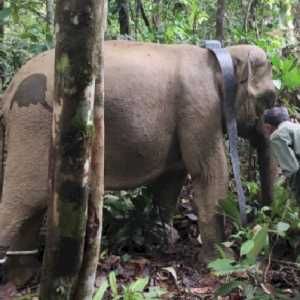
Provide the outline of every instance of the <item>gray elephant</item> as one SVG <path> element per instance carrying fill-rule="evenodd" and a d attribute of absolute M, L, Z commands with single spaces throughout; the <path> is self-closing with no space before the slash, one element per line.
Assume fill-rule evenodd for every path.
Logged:
<path fill-rule="evenodd" d="M 176 206 L 176 201 L 187 173 L 191 174 L 194 192 L 194 202 L 199 218 L 199 228 L 203 241 L 203 253 L 207 256 L 214 252 L 214 244 L 221 239 L 223 230 L 218 221 L 217 212 L 217 203 L 226 196 L 228 176 L 224 146 L 223 118 L 221 108 L 223 80 L 218 65 L 214 57 L 208 50 L 188 45 L 163 45 L 113 41 L 105 43 L 105 118 L 106 126 L 105 183 L 106 189 L 113 190 L 134 188 L 141 185 L 153 185 L 154 195 L 162 210 L 165 221 L 169 222 Z M 51 131 L 52 105 L 54 85 L 54 51 L 50 50 L 33 58 L 17 73 L 3 97 L 2 110 L 6 131 L 5 142 L 7 151 L 0 208 L 0 247 L 25 250 L 34 248 L 40 220 L 41 213 L 45 208 L 49 197 L 48 182 L 48 162 Z M 258 147 L 263 195 L 263 199 L 271 199 L 271 181 L 269 175 L 270 158 L 268 145 L 260 126 L 260 116 L 264 109 L 273 104 L 275 96 L 272 80 L 271 67 L 263 50 L 257 47 L 248 45 L 228 47 L 233 60 L 238 84 L 236 108 L 239 134 L 250 139 Z"/>

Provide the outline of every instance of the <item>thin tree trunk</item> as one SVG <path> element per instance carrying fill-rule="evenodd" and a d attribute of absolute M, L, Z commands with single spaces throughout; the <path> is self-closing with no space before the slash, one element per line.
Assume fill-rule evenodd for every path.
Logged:
<path fill-rule="evenodd" d="M 217 3 L 216 23 L 216 39 L 220 41 L 223 45 L 224 37 L 224 25 L 225 7 L 225 0 L 218 0 Z"/>
<path fill-rule="evenodd" d="M 101 244 L 102 226 L 103 195 L 104 193 L 104 53 L 103 46 L 107 15 L 107 0 L 102 0 L 101 6 L 99 9 L 100 17 L 96 18 L 102 21 L 97 24 L 98 39 L 97 42 L 97 55 L 98 59 L 97 70 L 97 75 L 95 89 L 94 120 L 95 129 L 94 138 L 92 146 L 91 177 L 90 175 L 91 187 L 91 191 L 88 204 L 88 218 L 83 266 L 78 283 L 78 287 L 75 299 L 80 300 L 88 300 L 92 299 L 94 289 L 94 285 L 99 257 Z"/>
<path fill-rule="evenodd" d="M 5 78 L 4 75 L 4 70 L 2 64 L 0 67 L 0 91 L 2 91 Z M 4 34 L 4 25 L 2 25 L 4 24 L 0 25 L 0 40 L 1 44 L 3 42 Z M 4 0 L 0 0 L 0 9 L 1 11 L 4 7 Z"/>
<path fill-rule="evenodd" d="M 134 19 L 135 27 L 134 26 L 135 30 L 135 40 L 137 40 L 138 36 L 137 37 L 138 33 L 139 20 L 140 12 L 140 4 L 139 0 L 135 0 L 135 15 Z"/>
<path fill-rule="evenodd" d="M 161 0 L 153 0 L 154 12 L 153 10 L 152 18 L 153 26 L 156 30 L 157 31 L 160 25 L 161 21 L 160 17 L 161 9 Z"/>
<path fill-rule="evenodd" d="M 119 4 L 118 2 L 119 8 L 119 20 L 120 30 L 120 34 L 125 35 L 130 35 L 130 31 L 129 16 L 129 1 L 127 0 L 119 0 Z"/>
<path fill-rule="evenodd" d="M 2 25 L 4 24 L 0 25 L 0 38 L 3 38 L 4 34 L 4 25 Z M 1 11 L 4 7 L 4 0 L 0 0 L 0 9 Z"/>
<path fill-rule="evenodd" d="M 246 34 L 248 31 L 249 23 L 249 19 L 252 8 L 252 6 L 254 2 L 254 0 L 249 0 L 247 6 L 246 14 L 244 22 L 244 27 Z"/>
<path fill-rule="evenodd" d="M 56 13 L 55 26 L 57 30 L 55 56 L 55 92 L 53 120 L 53 170 L 54 174 L 53 181 L 53 191 L 52 200 L 49 206 L 48 221 L 49 219 L 47 241 L 40 295 L 40 300 L 74 300 L 79 273 L 82 266 L 86 228 L 88 193 L 88 183 L 93 126 L 93 115 L 95 84 L 95 42 L 97 34 L 95 27 L 97 0 L 75 0 L 71 1 L 65 0 L 57 0 L 56 5 Z"/>
<path fill-rule="evenodd" d="M 48 26 L 50 29 L 50 31 L 52 31 L 54 23 L 54 0 L 46 0 L 46 18 Z"/>
<path fill-rule="evenodd" d="M 137 11 L 141 12 L 141 15 L 144 22 L 149 31 L 151 31 L 151 26 L 149 21 L 146 15 L 143 4 L 142 0 L 137 0 Z"/>
<path fill-rule="evenodd" d="M 287 41 L 287 45 L 295 45 L 297 42 L 293 20 L 292 7 L 291 1 L 287 0 L 281 0 L 280 19 L 281 26 L 284 30 Z"/>

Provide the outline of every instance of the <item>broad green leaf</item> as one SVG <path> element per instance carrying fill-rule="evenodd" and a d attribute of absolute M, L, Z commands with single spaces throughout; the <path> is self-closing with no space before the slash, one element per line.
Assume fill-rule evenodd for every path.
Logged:
<path fill-rule="evenodd" d="M 225 258 L 223 259 L 217 259 L 209 263 L 208 266 L 213 272 L 215 275 L 220 276 L 229 275 L 235 272 L 241 272 L 245 271 L 245 267 L 238 264 L 234 265 L 235 261 L 233 259 L 229 259 Z"/>
<path fill-rule="evenodd" d="M 249 284 L 245 286 L 244 289 L 244 293 L 246 297 L 246 300 L 252 300 L 254 298 L 256 287 L 252 286 L 254 285 Z"/>
<path fill-rule="evenodd" d="M 227 216 L 234 222 L 239 225 L 241 224 L 240 218 L 240 214 L 237 202 L 234 200 L 233 195 L 229 195 L 226 199 L 220 202 L 220 205 L 224 212 L 226 216 Z"/>
<path fill-rule="evenodd" d="M 255 260 L 258 255 L 267 244 L 268 242 L 268 231 L 267 227 L 260 227 L 255 234 L 253 238 L 254 244 L 253 248 L 252 249 L 247 255 L 247 257 L 253 260 Z"/>
<path fill-rule="evenodd" d="M 216 290 L 215 295 L 216 296 L 225 296 L 227 295 L 234 290 L 234 289 L 239 288 L 242 286 L 243 282 L 241 281 L 236 280 L 228 283 L 223 284 Z"/>
<path fill-rule="evenodd" d="M 279 235 L 284 236 L 285 236 L 285 232 L 290 228 L 290 225 L 287 223 L 283 222 L 279 222 L 276 226 L 276 229 Z"/>
<path fill-rule="evenodd" d="M 95 295 L 94 294 L 93 300 L 102 300 L 103 297 L 106 291 L 109 286 L 108 282 L 109 281 L 105 280 L 98 289 Z"/>
<path fill-rule="evenodd" d="M 117 297 L 118 295 L 118 290 L 116 276 L 115 272 L 110 272 L 109 275 L 109 283 L 112 293 L 113 297 Z"/>
<path fill-rule="evenodd" d="M 11 13 L 11 9 L 9 8 L 2 8 L 4 9 L 0 10 L 0 24 L 4 24 L 8 19 L 8 17 L 9 17 Z"/>
<path fill-rule="evenodd" d="M 135 281 L 129 285 L 129 287 L 130 291 L 135 292 L 142 292 L 148 283 L 149 282 L 149 278 L 147 277 L 145 278 L 139 278 Z"/>
<path fill-rule="evenodd" d="M 253 249 L 254 245 L 255 244 L 253 240 L 249 240 L 245 242 L 244 242 L 241 247 L 240 251 L 240 255 L 242 256 L 247 254 Z"/>

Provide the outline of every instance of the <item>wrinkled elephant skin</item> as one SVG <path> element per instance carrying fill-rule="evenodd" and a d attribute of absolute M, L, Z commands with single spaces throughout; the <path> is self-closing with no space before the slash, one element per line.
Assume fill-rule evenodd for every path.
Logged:
<path fill-rule="evenodd" d="M 187 172 L 192 175 L 195 203 L 199 217 L 199 227 L 202 236 L 204 254 L 214 253 L 214 245 L 222 236 L 222 229 L 218 223 L 216 211 L 217 202 L 225 197 L 227 189 L 227 172 L 223 136 L 223 120 L 221 110 L 222 78 L 216 61 L 208 50 L 188 45 L 162 45 L 112 41 L 105 44 L 105 113 L 106 131 L 105 178 L 106 188 L 112 190 L 133 188 L 145 184 L 152 184 L 166 220 L 170 220 L 176 204 L 176 200 Z M 20 232 L 24 223 L 45 207 L 48 197 L 48 161 L 51 132 L 52 104 L 54 84 L 54 51 L 48 51 L 30 60 L 17 74 L 3 97 L 3 110 L 6 129 L 6 141 L 7 155 L 0 212 L 0 246 L 17 247 Z M 263 51 L 255 46 L 243 45 L 228 48 L 234 61 L 238 84 L 237 101 L 238 118 L 240 134 L 245 135 L 255 132 L 260 112 L 274 101 L 274 91 L 270 66 Z M 31 235 L 23 246 L 32 249 L 36 237 Z"/>

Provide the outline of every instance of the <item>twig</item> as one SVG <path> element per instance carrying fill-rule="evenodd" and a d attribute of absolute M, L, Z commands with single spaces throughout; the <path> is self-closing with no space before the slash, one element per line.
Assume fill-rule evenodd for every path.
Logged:
<path fill-rule="evenodd" d="M 272 246 L 270 253 L 268 257 L 268 263 L 264 271 L 263 280 L 264 283 L 267 283 L 267 276 L 271 266 L 272 260 L 273 247 Z"/>
<path fill-rule="evenodd" d="M 272 262 L 275 262 L 280 264 L 292 266 L 296 268 L 300 268 L 300 263 L 293 262 L 289 261 L 279 260 L 273 259 Z"/>

